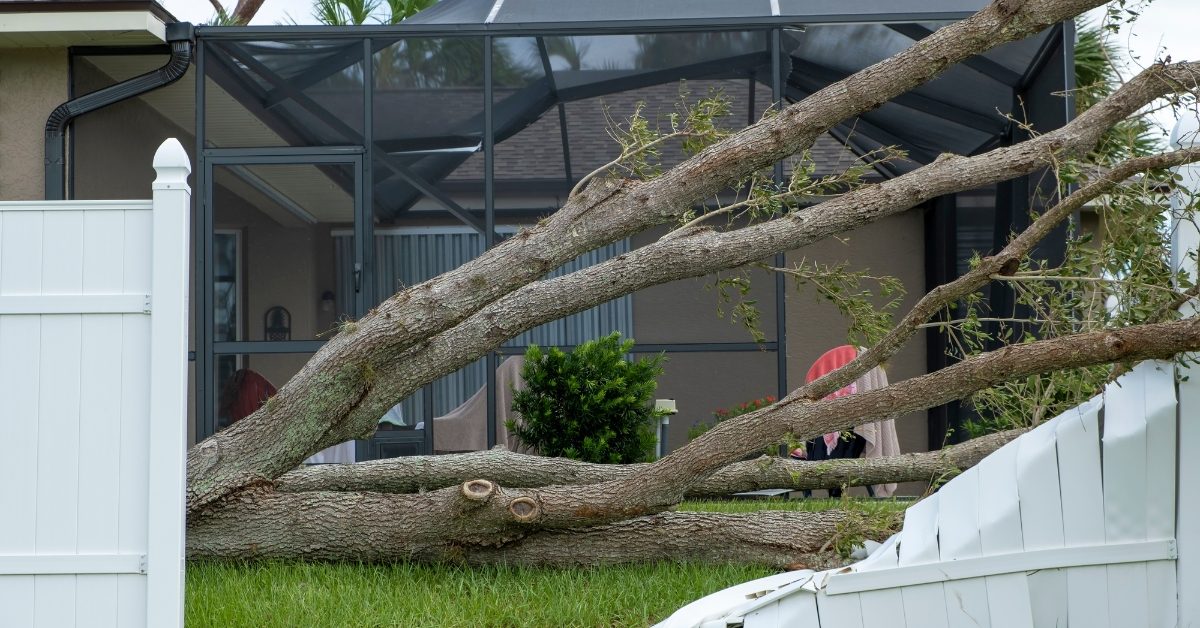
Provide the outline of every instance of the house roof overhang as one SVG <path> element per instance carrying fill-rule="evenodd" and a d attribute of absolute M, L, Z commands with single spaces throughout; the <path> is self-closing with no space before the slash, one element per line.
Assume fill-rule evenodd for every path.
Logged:
<path fill-rule="evenodd" d="M 177 21 L 172 15 L 152 0 L 20 0 L 0 3 L 0 48 L 36 48 L 77 46 L 150 45 L 163 43 L 166 39 L 166 25 Z"/>

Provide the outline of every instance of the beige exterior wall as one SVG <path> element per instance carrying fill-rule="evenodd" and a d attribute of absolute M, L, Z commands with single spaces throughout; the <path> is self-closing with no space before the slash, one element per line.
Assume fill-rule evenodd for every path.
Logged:
<path fill-rule="evenodd" d="M 68 99 L 68 52 L 62 48 L 6 49 L 0 50 L 0 200 L 36 200 L 44 198 L 44 130 L 47 119 L 54 109 Z"/>
<path fill-rule="evenodd" d="M 701 353 L 681 352 L 668 354 L 656 397 L 675 399 L 680 413 L 672 417 L 668 435 L 668 446 L 673 450 L 687 443 L 687 430 L 699 422 L 711 422 L 714 411 L 777 393 L 776 353 L 767 351 Z M 746 343 L 754 340 L 742 323 L 732 321 L 728 314 L 730 304 L 722 304 L 714 285 L 716 279 L 710 276 L 673 282 L 646 289 L 633 294 L 634 339 L 640 344 L 730 342 Z M 769 342 L 775 340 L 776 322 L 773 278 L 760 270 L 750 273 L 751 292 L 746 298 L 756 300 L 762 316 L 758 326 Z M 667 231 L 659 227 L 631 238 L 631 249 L 653 243 Z"/>

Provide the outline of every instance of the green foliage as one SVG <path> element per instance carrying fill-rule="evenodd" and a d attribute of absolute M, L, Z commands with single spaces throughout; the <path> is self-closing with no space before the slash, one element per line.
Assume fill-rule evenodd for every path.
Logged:
<path fill-rule="evenodd" d="M 847 263 L 832 265 L 811 262 L 802 259 L 795 267 L 775 270 L 793 276 L 798 290 L 811 286 L 818 299 L 830 302 L 849 322 L 847 333 L 848 343 L 867 347 L 882 338 L 893 325 L 893 313 L 901 303 L 905 292 L 902 282 L 896 277 L 871 275 L 868 271 L 852 271 Z M 867 287 L 872 283 L 876 284 L 876 288 Z"/>
<path fill-rule="evenodd" d="M 538 449 L 543 455 L 560 456 L 597 463 L 631 463 L 647 460 L 655 446 L 654 425 L 661 414 L 651 406 L 664 357 L 660 355 L 628 362 L 624 357 L 633 347 L 633 340 L 622 341 L 618 332 L 608 336 L 581 344 L 571 353 L 531 346 L 526 353 L 522 374 L 527 389 L 515 392 L 512 409 L 522 417 L 524 423 L 508 422 L 508 427 L 521 441 Z"/>
<path fill-rule="evenodd" d="M 1027 256 L 1014 271 L 999 279 L 1013 291 L 1015 307 L 1007 312 L 990 311 L 981 293 L 972 295 L 946 314 L 940 326 L 948 335 L 952 355 L 961 358 L 995 348 L 997 344 L 1014 344 L 1176 318 L 1181 293 L 1193 288 L 1186 276 L 1171 271 L 1169 195 L 1175 192 L 1175 174 L 1160 171 L 1146 173 L 1127 181 L 1092 204 L 1099 221 L 1094 233 L 1073 232 L 1068 239 L 1064 263 L 1054 268 Z M 977 417 L 966 427 L 971 436 L 1013 428 L 1036 425 L 1096 395 L 1115 373 L 1114 367 L 1105 365 L 1036 375 L 981 391 L 968 400 Z M 1156 152 L 1160 147 L 1150 120 L 1136 115 L 1108 131 L 1095 151 L 1082 160 L 1057 164 L 1060 196 L 1095 177 L 1104 165 Z M 1077 102 L 1081 112 L 1113 92 L 1120 79 L 1114 63 L 1120 52 L 1101 28 L 1081 23 L 1076 51 Z M 1191 209 L 1178 217 L 1191 220 Z"/>
<path fill-rule="evenodd" d="M 397 24 L 420 11 L 433 5 L 437 0 L 314 0 L 312 15 L 320 24 L 345 26 L 354 25 L 362 25 L 372 21 L 385 24 Z M 380 10 L 386 6 L 386 14 Z"/>
<path fill-rule="evenodd" d="M 694 439 L 711 429 L 721 422 L 755 411 L 773 404 L 777 399 L 773 396 L 768 396 L 743 403 L 729 409 L 719 409 L 715 411 L 711 422 L 700 422 L 689 428 L 687 433 L 689 440 Z"/>
<path fill-rule="evenodd" d="M 676 111 L 670 112 L 661 119 L 651 119 L 646 115 L 644 102 L 638 102 L 630 116 L 623 120 L 608 119 L 608 132 L 611 138 L 621 146 L 621 152 L 618 158 L 602 167 L 600 171 L 591 175 L 602 174 L 615 178 L 630 177 L 640 179 L 649 179 L 659 176 L 663 171 L 665 150 L 674 144 L 686 155 L 695 154 L 729 134 L 729 130 L 721 126 L 721 120 L 731 115 L 730 102 L 719 89 L 693 103 L 685 82 L 681 82 Z"/>
<path fill-rule="evenodd" d="M 963 302 L 961 319 L 952 322 L 950 338 L 954 353 L 961 357 L 985 351 L 998 342 L 1010 344 L 1167 320 L 1177 317 L 1178 299 L 1193 286 L 1186 276 L 1171 270 L 1169 216 L 1165 211 L 1174 176 L 1166 172 L 1152 172 L 1123 184 L 1116 192 L 1098 200 L 1099 239 L 1089 234 L 1075 234 L 1068 240 L 1064 264 L 1050 269 L 1040 260 L 1025 258 L 1013 273 L 1000 279 L 1014 291 L 1016 307 L 1010 312 L 990 313 L 979 293 Z M 977 393 L 970 400 L 979 417 L 968 429 L 972 435 L 1038 424 L 1096 395 L 1113 374 L 1113 367 L 1105 365 L 1059 371 L 1003 384 Z"/>

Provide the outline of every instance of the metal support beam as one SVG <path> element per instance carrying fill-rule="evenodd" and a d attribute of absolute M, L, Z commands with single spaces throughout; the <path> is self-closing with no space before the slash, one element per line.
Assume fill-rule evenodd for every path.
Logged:
<path fill-rule="evenodd" d="M 717 78 L 738 78 L 745 75 L 746 71 L 768 65 L 772 56 L 766 52 L 761 53 L 748 53 L 731 57 L 705 61 L 689 65 L 642 72 L 633 72 L 607 80 L 591 82 L 577 87 L 569 87 L 558 90 L 560 101 L 567 102 L 585 99 L 638 89 L 652 86 L 678 82 L 684 79 Z"/>
<path fill-rule="evenodd" d="M 355 219 L 355 253 L 363 278 L 356 302 L 356 317 L 362 317 L 382 299 L 392 295 L 375 293 L 374 218 L 374 182 L 373 177 L 375 158 L 373 92 L 374 88 L 373 41 L 369 38 L 363 40 L 361 50 L 363 65 L 363 143 L 364 151 L 363 166 L 358 174 L 359 184 L 358 196 L 362 199 L 356 206 L 358 213 Z"/>
<path fill-rule="evenodd" d="M 484 40 L 484 57 L 483 61 L 484 81 L 484 172 L 485 234 L 485 247 L 490 250 L 495 244 L 494 170 L 495 133 L 493 116 L 494 96 L 493 57 L 494 51 L 494 39 L 488 35 Z M 488 351 L 486 358 L 487 396 L 486 429 L 486 443 L 489 450 L 496 445 L 497 410 L 496 406 L 497 394 L 497 384 L 496 369 L 498 365 L 497 354 L 493 351 Z"/>
<path fill-rule="evenodd" d="M 365 142 L 365 138 L 362 134 L 293 86 L 250 54 L 231 44 L 227 52 L 277 88 L 285 91 L 293 101 L 326 124 L 336 132 L 353 141 Z M 378 153 L 374 155 L 378 161 L 394 172 L 399 177 L 437 203 L 461 221 L 481 232 L 485 229 L 477 218 L 432 184 L 377 146 Z"/>
<path fill-rule="evenodd" d="M 996 62 L 981 55 L 976 55 L 963 61 L 962 64 L 998 82 L 1011 87 L 1017 87 L 1022 79 L 1021 75 Z M 921 24 L 913 23 L 886 24 L 891 29 L 905 36 L 914 41 L 920 41 L 934 32 Z"/>
<path fill-rule="evenodd" d="M 208 167 L 204 153 L 206 137 L 206 94 L 207 44 L 198 38 L 195 53 L 195 128 L 196 190 L 195 227 L 193 231 L 195 254 L 194 302 L 196 309 L 195 321 L 198 328 L 195 334 L 197 344 L 195 368 L 196 395 L 195 440 L 199 442 L 216 431 L 215 375 L 213 357 L 213 331 L 215 327 L 212 301 L 213 272 L 211 262 L 213 253 L 212 230 L 213 226 L 211 188 L 208 178 Z"/>
<path fill-rule="evenodd" d="M 777 374 L 777 394 L 779 399 L 783 399 L 789 391 L 787 352 L 787 285 L 784 273 L 774 273 L 775 286 L 776 341 L 775 345 Z M 770 51 L 772 78 L 772 106 L 777 108 L 782 106 L 783 88 L 781 31 L 775 28 L 770 34 Z M 776 185 L 784 185 L 783 161 L 777 161 L 773 168 L 773 180 Z M 774 263 L 776 267 L 787 267 L 786 252 L 780 252 L 775 255 Z M 753 92 L 753 81 L 751 87 Z"/>
<path fill-rule="evenodd" d="M 570 148 L 565 105 L 559 97 L 557 85 L 545 42 L 543 37 L 537 37 L 537 44 L 544 74 L 549 83 L 552 97 L 557 101 L 556 107 L 558 114 L 563 155 L 564 176 L 568 186 L 574 184 L 570 156 Z"/>
<path fill-rule="evenodd" d="M 924 213 L 925 241 L 925 288 L 927 292 L 956 278 L 957 274 L 957 250 L 956 197 L 944 196 L 934 200 Z M 960 442 L 967 436 L 959 428 L 959 402 L 953 402 L 927 410 L 927 444 L 930 451 L 937 450 L 948 444 L 947 435 L 951 434 L 950 442 Z M 932 373 L 950 365 L 952 361 L 947 352 L 947 339 L 945 330 L 935 327 L 926 330 L 926 354 L 927 372 Z"/>
<path fill-rule="evenodd" d="M 1017 91 L 1025 91 L 1054 57 L 1058 48 L 1064 44 L 1063 37 L 1063 24 L 1059 23 L 1050 29 L 1049 33 L 1039 47 L 1032 60 L 1025 70 L 1020 81 L 1016 87 Z M 1072 38 L 1072 53 L 1074 43 Z"/>
<path fill-rule="evenodd" d="M 287 81 L 291 87 L 302 91 L 349 67 L 363 59 L 359 46 L 351 44 L 338 54 L 327 58 L 320 63 L 313 66 L 303 73 Z M 291 91 L 277 88 L 266 93 L 262 101 L 265 107 L 269 109 L 291 98 Z M 390 45 L 393 40 L 387 39 L 374 40 L 370 38 L 362 40 L 368 45 L 375 41 L 377 47 L 371 49 L 371 53 L 367 55 L 364 63 L 369 65 L 373 53 Z"/>
<path fill-rule="evenodd" d="M 990 115 L 969 110 L 912 91 L 898 95 L 889 102 L 942 119 L 995 135 L 1003 132 L 1008 121 L 993 110 Z M 828 85 L 847 78 L 849 74 L 805 61 L 802 72 L 797 72 L 793 74 L 805 91 L 814 92 Z"/>
<path fill-rule="evenodd" d="M 761 353 L 765 351 L 779 351 L 779 343 L 769 341 L 760 343 L 750 342 L 675 343 L 637 344 L 631 349 L 629 353 L 710 353 L 743 352 Z M 503 346 L 498 348 L 494 351 L 500 355 L 523 355 L 529 346 Z M 571 351 L 576 345 L 564 345 L 546 346 L 538 345 L 543 349 L 556 348 L 563 351 Z"/>

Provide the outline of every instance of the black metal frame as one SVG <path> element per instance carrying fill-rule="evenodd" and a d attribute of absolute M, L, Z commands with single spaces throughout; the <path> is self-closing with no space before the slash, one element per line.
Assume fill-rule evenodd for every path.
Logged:
<path fill-rule="evenodd" d="M 353 163 L 355 167 L 355 255 L 364 279 L 355 305 L 359 316 L 375 303 L 374 287 L 373 216 L 373 166 L 380 155 L 373 137 L 373 54 L 405 37 L 469 37 L 483 40 L 484 108 L 483 114 L 484 210 L 482 218 L 447 205 L 447 209 L 465 223 L 483 232 L 487 249 L 496 245 L 495 144 L 505 138 L 494 115 L 493 47 L 496 37 L 537 37 L 548 35 L 601 35 L 667 32 L 758 31 L 768 34 L 768 50 L 763 53 L 771 68 L 772 106 L 778 106 L 787 94 L 800 88 L 787 82 L 783 66 L 782 33 L 800 21 L 795 16 L 673 22 L 637 21 L 586 23 L 540 23 L 515 26 L 471 25 L 454 26 L 411 24 L 392 26 L 330 27 L 199 27 L 196 31 L 196 140 L 198 201 L 196 219 L 197 399 L 197 437 L 210 435 L 214 421 L 212 367 L 215 355 L 231 353 L 307 353 L 317 350 L 323 341 L 213 343 L 212 336 L 212 168 L 219 165 L 265 163 Z M 364 68 L 362 145 L 284 148 L 212 148 L 205 145 L 205 79 L 209 44 L 223 49 L 250 40 L 294 41 L 306 39 L 354 39 L 362 41 L 361 56 L 349 53 L 323 61 L 305 81 L 321 81 L 328 72 L 361 62 Z M 776 352 L 778 396 L 788 394 L 786 278 L 775 276 L 776 340 L 762 343 L 674 343 L 638 345 L 634 352 Z M 1029 72 L 1022 77 L 984 57 L 971 58 L 965 65 L 1012 89 L 1015 95 L 1024 92 L 1045 63 L 1055 58 L 1055 46 L 1073 35 L 1073 25 L 1066 25 L 1049 38 Z M 953 254 L 952 201 L 932 211 L 926 242 L 926 257 Z M 887 22 L 896 31 L 916 40 L 930 34 L 928 29 L 910 22 L 962 19 L 972 13 L 968 11 L 955 12 L 871 15 L 871 22 Z M 488 398 L 487 443 L 495 446 L 496 410 L 496 369 L 500 356 L 522 353 L 525 348 L 508 346 L 486 353 Z M 979 115 L 917 94 L 902 96 L 913 109 L 974 125 L 981 122 Z M 556 94 L 568 186 L 571 178 L 563 101 L 586 97 L 588 93 L 561 94 L 551 82 L 551 91 Z M 305 87 L 283 83 L 262 95 L 261 104 L 270 108 L 292 98 Z M 426 387 L 424 451 L 433 452 L 431 385 Z M 809 24 L 831 24 L 862 21 L 862 14 L 813 18 Z M 1014 217 L 1020 194 L 1009 194 L 1004 219 Z M 934 423 L 945 428 L 953 419 L 931 415 L 930 444 L 934 445 Z M 945 354 L 929 347 L 929 368 L 940 366 Z M 929 280 L 946 276 L 946 268 L 927 267 Z M 801 69 L 815 75 L 837 72 L 815 66 Z M 784 181 L 783 164 L 774 166 L 775 181 Z M 1011 136 L 993 140 L 978 149 L 1012 140 Z M 1066 71 L 1071 78 L 1069 46 L 1065 46 Z M 783 253 L 774 258 L 775 265 L 787 264 Z M 848 127 L 834 131 L 849 141 Z M 884 175 L 895 176 L 895 170 L 881 166 Z M 920 154 L 921 159 L 932 160 L 936 155 Z M 371 448 L 360 443 L 360 455 Z M 887 133 L 873 128 L 874 135 Z"/>
<path fill-rule="evenodd" d="M 265 151 L 253 148 L 205 148 L 200 151 L 200 166 L 197 172 L 197 187 L 201 194 L 197 209 L 196 335 L 198 347 L 196 363 L 197 441 L 216 431 L 215 393 L 217 389 L 214 368 L 216 356 L 233 354 L 252 355 L 295 353 L 313 353 L 325 343 L 320 340 L 248 341 L 214 342 L 215 315 L 212 306 L 212 296 L 215 283 L 214 270 L 212 265 L 214 225 L 213 188 L 215 167 L 275 164 L 350 165 L 354 171 L 354 233 L 356 266 L 365 263 L 364 248 L 372 237 L 372 221 L 364 216 L 368 209 L 364 202 L 365 196 L 364 147 L 304 147 L 299 148 L 275 148 Z M 355 316 L 361 316 L 373 301 L 372 284 L 362 281 L 354 299 Z"/>

